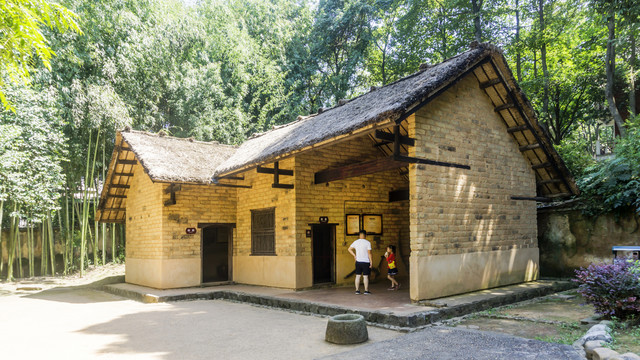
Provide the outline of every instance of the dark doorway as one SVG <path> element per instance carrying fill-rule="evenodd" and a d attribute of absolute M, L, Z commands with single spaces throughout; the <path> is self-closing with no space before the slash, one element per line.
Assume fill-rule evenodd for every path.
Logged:
<path fill-rule="evenodd" d="M 321 224 L 312 225 L 312 239 L 313 253 L 312 257 L 313 277 L 313 284 L 331 283 L 335 283 L 335 225 Z"/>
<path fill-rule="evenodd" d="M 228 281 L 230 278 L 230 246 L 232 239 L 232 228 L 228 226 L 222 226 L 214 225 L 202 228 L 202 283 L 213 282 Z"/>

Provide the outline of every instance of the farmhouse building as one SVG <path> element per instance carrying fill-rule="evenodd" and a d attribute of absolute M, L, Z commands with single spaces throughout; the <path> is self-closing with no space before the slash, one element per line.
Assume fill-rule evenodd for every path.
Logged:
<path fill-rule="evenodd" d="M 132 131 L 119 132 L 99 207 L 99 221 L 126 223 L 126 282 L 157 288 L 180 288 L 221 281 L 296 289 L 302 289 L 325 283 L 352 284 L 353 259 L 347 250 L 360 228 L 368 230 L 373 249 L 374 267 L 389 244 L 397 245 L 401 273 L 409 275 L 411 300 L 429 299 L 481 289 L 534 280 L 538 275 L 539 256 L 537 242 L 536 201 L 573 196 L 578 192 L 573 179 L 537 121 L 533 109 L 516 82 L 500 50 L 490 45 L 474 43 L 470 50 L 434 66 L 423 66 L 414 74 L 333 107 L 254 136 L 237 147 Z"/>

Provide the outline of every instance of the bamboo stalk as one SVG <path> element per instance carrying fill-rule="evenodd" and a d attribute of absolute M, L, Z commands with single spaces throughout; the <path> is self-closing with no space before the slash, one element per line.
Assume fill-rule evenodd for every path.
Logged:
<path fill-rule="evenodd" d="M 40 233 L 41 241 L 41 253 L 40 260 L 41 258 L 40 274 L 41 276 L 45 276 L 47 272 L 47 265 L 46 246 L 47 242 L 44 222 L 42 222 L 41 225 Z"/>
<path fill-rule="evenodd" d="M 11 221 L 10 229 L 10 233 L 8 250 L 7 273 L 7 280 L 9 281 L 13 280 L 13 264 L 15 249 L 15 235 L 17 224 L 16 216 Z M 14 215 L 17 211 L 17 205 L 14 201 Z"/>
<path fill-rule="evenodd" d="M 115 223 L 112 223 L 111 226 L 111 232 L 112 252 L 112 262 L 115 263 L 116 263 L 116 242 L 115 227 Z M 0 255 L 1 257 L 1 253 Z"/>
<path fill-rule="evenodd" d="M 27 239 L 28 259 L 29 273 L 29 277 L 33 277 L 34 276 L 33 267 L 33 245 L 31 235 L 31 222 L 28 222 L 27 227 Z"/>
<path fill-rule="evenodd" d="M 1 200 L 0 203 L 0 275 L 3 271 L 4 265 L 4 259 L 3 255 L 4 249 L 3 251 L 2 231 L 2 227 L 4 206 L 4 200 Z"/>
<path fill-rule="evenodd" d="M 86 222 L 87 216 L 85 215 L 87 206 L 87 184 L 89 177 L 89 169 L 91 149 L 92 139 L 91 130 L 89 133 L 89 141 L 87 154 L 85 174 L 84 182 L 83 187 L 83 205 L 81 221 L 81 237 L 80 272 L 80 277 L 84 276 L 84 263 L 85 251 L 86 230 L 87 226 Z"/>
<path fill-rule="evenodd" d="M 55 276 L 55 237 L 52 224 L 51 211 L 48 211 L 46 220 L 47 220 L 49 235 L 49 246 L 50 252 L 51 268 L 51 272 L 52 276 Z"/>
<path fill-rule="evenodd" d="M 17 235 L 16 244 L 16 255 L 18 259 L 18 274 L 19 278 L 24 278 L 24 275 L 22 263 L 22 239 L 20 234 L 19 225 L 19 216 L 18 218 L 18 224 L 16 233 Z"/>

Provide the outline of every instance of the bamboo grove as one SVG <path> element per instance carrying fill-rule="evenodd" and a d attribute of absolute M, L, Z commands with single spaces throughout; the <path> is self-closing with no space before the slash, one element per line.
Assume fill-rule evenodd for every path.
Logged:
<path fill-rule="evenodd" d="M 32 1 L 8 0 L 0 3 L 0 38 L 8 45 L 0 49 L 0 99 L 4 106 L 0 119 L 0 270 L 3 278 L 84 271 L 89 264 L 102 264 L 122 258 L 125 243 L 123 226 L 97 223 L 95 217 L 98 196 L 113 147 L 115 132 L 126 127 L 237 145 L 252 134 L 333 105 L 416 71 L 422 63 L 437 63 L 469 48 L 471 41 L 490 42 L 502 47 L 520 84 L 530 98 L 552 140 L 599 212 L 633 205 L 640 196 L 640 158 L 637 151 L 640 134 L 637 110 L 638 45 L 640 2 L 625 0 L 230 0 L 36 0 Z M 615 162 L 593 160 L 604 149 L 617 155 Z"/>

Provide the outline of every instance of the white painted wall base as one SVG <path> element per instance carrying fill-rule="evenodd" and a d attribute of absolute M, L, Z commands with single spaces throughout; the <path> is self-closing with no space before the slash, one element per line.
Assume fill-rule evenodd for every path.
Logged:
<path fill-rule="evenodd" d="M 413 301 L 431 299 L 484 289 L 535 280 L 539 277 L 539 248 L 528 248 L 503 251 L 477 252 L 461 254 L 426 256 L 419 257 L 412 254 L 410 258 L 411 275 L 410 282 L 410 296 Z"/>
<path fill-rule="evenodd" d="M 151 287 L 159 289 L 165 289 L 197 286 L 201 284 L 201 260 L 198 258 L 176 259 L 146 259 L 126 258 L 125 275 L 125 281 L 128 283 Z"/>

